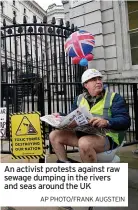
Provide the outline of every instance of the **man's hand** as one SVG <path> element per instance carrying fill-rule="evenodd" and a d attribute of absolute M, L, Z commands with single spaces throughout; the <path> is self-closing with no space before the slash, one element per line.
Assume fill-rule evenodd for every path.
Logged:
<path fill-rule="evenodd" d="M 52 116 L 53 114 L 56 118 L 60 118 L 61 117 L 59 113 L 52 113 Z"/>
<path fill-rule="evenodd" d="M 93 117 L 93 118 L 89 120 L 89 124 L 90 124 L 94 127 L 104 128 L 108 126 L 108 121 L 102 118 L 98 117 Z"/>

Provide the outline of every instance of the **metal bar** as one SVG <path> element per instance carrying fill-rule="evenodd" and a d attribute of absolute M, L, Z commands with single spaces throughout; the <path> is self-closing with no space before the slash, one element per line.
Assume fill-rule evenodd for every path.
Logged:
<path fill-rule="evenodd" d="M 6 77 L 6 84 L 8 81 L 8 77 L 7 66 L 8 68 L 7 61 L 7 45 L 6 38 L 4 38 L 3 36 L 4 41 L 5 51 L 5 69 L 6 73 L 5 71 Z M 4 36 L 6 37 L 6 28 L 4 28 Z"/>
<path fill-rule="evenodd" d="M 138 141 L 132 141 L 134 142 L 125 143 L 123 146 L 123 147 L 128 146 L 129 146 L 133 145 L 138 144 Z"/>
<path fill-rule="evenodd" d="M 17 71 L 17 42 L 15 34 L 16 36 L 16 25 L 14 25 L 14 42 L 15 56 L 15 61 L 14 59 L 15 63 L 15 82 L 17 82 L 17 76 L 18 78 Z M 17 104 L 16 105 L 17 107 Z"/>
<path fill-rule="evenodd" d="M 134 102 L 134 106 L 135 120 L 135 128 L 136 136 L 136 140 L 138 140 L 138 88 L 137 84 L 134 84 L 133 87 L 133 92 Z"/>
<path fill-rule="evenodd" d="M 12 49 L 11 38 L 11 36 L 9 40 L 10 46 L 10 60 L 11 74 L 11 81 L 10 82 L 14 81 L 13 80 L 13 69 L 12 65 L 13 63 L 11 57 L 12 59 Z M 8 80 L 8 82 L 9 82 L 9 81 Z"/>
<path fill-rule="evenodd" d="M 28 83 L 30 82 L 27 83 L 1 83 L 1 85 L 13 86 L 22 85 L 29 85 L 30 83 L 30 85 L 35 83 L 32 82 Z M 38 82 L 38 84 L 39 84 L 39 83 Z"/>
<path fill-rule="evenodd" d="M 59 91 L 59 87 L 57 83 L 58 83 L 58 73 L 57 58 L 57 40 L 55 35 L 54 38 L 54 47 L 53 45 L 54 49 L 54 70 L 53 74 L 54 72 L 54 77 L 56 81 L 56 91 L 58 92 Z M 57 110 L 55 111 L 59 112 L 59 98 L 57 93 L 56 96 L 56 108 Z M 56 34 L 55 26 L 53 24 L 53 34 Z"/>
<path fill-rule="evenodd" d="M 67 80 L 67 76 L 66 73 L 67 75 L 67 70 L 65 64 L 65 58 L 64 43 L 65 40 L 64 39 L 63 33 L 64 35 L 64 30 L 62 20 L 61 18 L 61 36 L 62 36 L 61 40 L 62 50 L 63 64 L 63 68 L 64 82 L 68 81 Z M 64 107 L 65 113 L 67 113 L 67 92 L 66 87 L 63 83 L 64 96 L 64 100 L 65 104 L 64 102 L 65 109 Z"/>
<path fill-rule="evenodd" d="M 134 33 L 138 32 L 138 28 L 133 29 L 127 31 L 130 33 L 133 32 L 131 33 L 135 32 Z"/>
<path fill-rule="evenodd" d="M 131 49 L 138 49 L 138 45 L 137 47 L 131 47 Z"/>
<path fill-rule="evenodd" d="M 46 24 L 43 23 L 34 23 L 36 24 L 32 23 L 26 23 L 26 26 L 34 26 L 35 25 L 40 26 L 44 26 Z M 8 25 L 7 27 L 5 24 L 4 28 L 2 25 L 1 29 L 3 29 L 1 30 L 9 28 L 13 28 L 13 25 Z M 16 26 L 19 27 L 20 26 L 24 26 L 24 22 L 23 24 L 20 24 L 16 23 Z M 53 24 L 48 24 L 47 22 L 46 26 L 47 24 L 47 27 L 49 27 L 53 26 Z M 56 28 L 60 28 L 62 27 L 58 25 L 54 25 L 56 26 Z M 63 29 L 67 29 L 66 26 L 62 26 Z M 66 37 L 66 36 L 65 35 L 65 37 Z"/>
<path fill-rule="evenodd" d="M 37 72 L 37 76 L 39 74 L 38 71 L 38 45 L 37 32 L 37 25 L 38 27 L 36 16 L 33 16 L 34 20 L 34 26 L 35 40 L 35 52 L 36 64 Z"/>
<path fill-rule="evenodd" d="M 128 15 L 133 13 L 138 12 L 138 10 L 133 10 L 135 11 L 128 12 Z"/>
<path fill-rule="evenodd" d="M 40 35 L 40 47 L 41 57 L 40 62 L 40 66 L 39 66 L 42 71 L 40 75 L 41 77 L 42 75 L 42 79 L 44 77 L 44 73 L 43 64 L 44 66 L 43 61 L 43 49 L 42 45 L 43 47 L 42 42 L 42 35 L 43 37 L 42 32 L 41 30 Z M 43 30 L 42 26 L 41 29 L 42 30 Z"/>
<path fill-rule="evenodd" d="M 130 105 L 129 92 L 128 86 L 129 88 L 129 86 L 127 84 L 127 101 L 129 112 L 130 115 Z M 126 133 L 129 133 L 129 140 L 131 138 L 130 129 L 129 127 L 129 132 Z"/>
<path fill-rule="evenodd" d="M 21 72 L 22 74 L 23 62 L 23 58 L 22 55 L 23 57 L 22 53 L 23 55 L 22 48 L 22 43 L 21 30 L 23 28 L 20 28 L 19 38 L 20 42 L 20 61 L 21 59 L 20 66 Z"/>
<path fill-rule="evenodd" d="M 56 34 L 52 34 L 46 33 L 47 34 L 41 33 L 41 35 L 48 35 L 50 37 L 51 36 L 52 37 L 56 37 L 57 35 Z M 4 37 L 5 38 L 14 36 L 12 35 L 7 35 L 2 37 Z M 31 34 L 35 36 L 36 34 L 39 35 L 39 33 L 31 33 Z M 28 36 L 30 35 L 30 32 L 26 32 L 27 37 Z M 17 34 L 16 33 L 15 37 L 20 35 Z M 21 35 L 22 36 L 26 35 L 23 33 Z M 62 36 L 60 35 L 58 36 L 62 38 Z M 63 34 L 63 38 L 67 38 L 64 36 Z M 36 26 L 38 27 L 37 23 Z M 27 27 L 27 24 L 26 25 Z"/>
<path fill-rule="evenodd" d="M 46 83 L 45 81 L 46 85 L 46 90 L 47 88 L 46 97 L 47 101 L 46 102 L 48 101 L 49 104 L 48 98 L 49 100 L 50 98 L 50 88 L 49 84 L 50 80 L 50 69 L 48 63 L 49 63 L 48 56 L 48 41 L 46 33 L 47 33 L 47 18 L 45 15 L 43 21 L 44 23 L 44 30 L 45 36 L 44 34 L 45 40 L 45 47 L 44 45 L 45 49 L 46 61 L 46 72 L 47 70 L 46 75 Z M 51 106 L 49 106 L 45 108 L 48 109 L 48 113 L 51 113 Z"/>
<path fill-rule="evenodd" d="M 131 101 L 130 106 L 131 110 L 132 108 L 131 117 L 131 124 L 133 136 L 133 140 L 135 137 L 135 130 L 134 117 L 135 119 L 134 112 L 134 104 L 133 91 L 133 87 L 134 86 L 130 85 L 130 91 L 131 89 L 130 94 L 127 95 L 130 97 L 130 103 Z M 131 129 L 129 133 L 130 137 L 130 142 L 132 138 L 131 135 Z"/>
<path fill-rule="evenodd" d="M 34 109 L 34 102 L 35 104 L 34 97 L 34 89 L 35 85 L 33 84 L 31 84 L 31 100 L 32 98 L 31 102 L 32 106 L 32 111 L 36 111 Z"/>
<path fill-rule="evenodd" d="M 11 154 L 11 151 L 5 150 L 6 151 L 2 150 L 0 152 L 2 154 Z"/>

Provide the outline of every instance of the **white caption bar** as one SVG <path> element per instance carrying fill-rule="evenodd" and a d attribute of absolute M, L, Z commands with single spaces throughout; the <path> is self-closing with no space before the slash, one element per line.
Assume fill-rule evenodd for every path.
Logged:
<path fill-rule="evenodd" d="M 0 206 L 68 206 L 128 206 L 128 163 L 110 163 L 102 164 L 104 163 L 92 164 L 89 163 L 85 164 L 72 164 L 68 163 L 64 164 L 50 163 L 43 164 L 37 163 L 28 164 L 20 163 L 1 163 L 0 172 Z"/>

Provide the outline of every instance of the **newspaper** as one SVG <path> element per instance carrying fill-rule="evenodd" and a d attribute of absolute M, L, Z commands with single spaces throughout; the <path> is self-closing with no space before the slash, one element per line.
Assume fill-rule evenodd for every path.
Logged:
<path fill-rule="evenodd" d="M 55 117 L 55 116 L 51 114 L 52 115 L 47 115 L 40 117 L 41 121 L 43 121 L 47 123 L 53 127 L 57 128 L 58 129 L 64 129 L 68 130 L 79 131 L 84 132 L 88 134 L 93 134 L 105 136 L 108 131 L 107 129 L 103 128 L 98 128 L 94 127 L 90 124 L 88 122 L 93 116 L 86 107 L 78 107 L 77 109 L 70 113 L 66 116 L 61 116 Z"/>

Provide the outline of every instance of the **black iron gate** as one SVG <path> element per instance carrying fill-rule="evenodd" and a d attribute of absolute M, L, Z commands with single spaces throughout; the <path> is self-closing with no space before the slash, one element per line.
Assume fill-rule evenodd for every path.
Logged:
<path fill-rule="evenodd" d="M 11 113 L 23 112 L 27 112 L 38 111 L 42 114 L 40 115 L 44 115 L 44 108 L 43 104 L 44 102 L 44 98 L 42 93 L 44 92 L 42 83 L 15 83 L 11 84 L 3 83 L 1 85 L 1 106 L 7 108 L 7 113 L 6 134 L 6 138 L 1 138 L 1 152 L 4 154 L 10 154 L 10 142 L 9 121 L 9 117 Z M 42 103 L 42 107 L 41 105 Z"/>
<path fill-rule="evenodd" d="M 56 25 L 56 21 L 54 17 L 53 18 L 51 24 L 47 24 L 47 18 L 45 15 L 42 22 L 38 24 L 36 16 L 33 17 L 33 23 L 27 23 L 26 17 L 24 16 L 22 24 L 16 23 L 16 19 L 14 16 L 12 25 L 7 25 L 5 19 L 3 22 L 3 27 L 1 27 L 1 81 L 2 85 L 1 98 L 1 107 L 7 107 L 7 135 L 5 140 L 4 138 L 1 142 L 2 153 L 10 153 L 10 144 L 5 150 L 3 142 L 9 142 L 9 114 L 15 112 L 41 111 L 41 116 L 48 112 L 49 101 L 51 100 L 50 95 L 50 82 L 57 82 L 55 83 L 70 81 L 74 81 L 75 69 L 79 67 L 72 67 L 70 58 L 65 55 L 64 48 L 64 44 L 67 37 L 73 32 L 77 29 L 67 21 L 65 25 L 62 18 L 60 21 L 60 25 Z M 56 94 L 62 93 L 63 90 L 58 88 L 57 89 L 53 88 L 53 93 Z M 46 139 L 49 131 L 48 129 L 44 129 Z M 59 99 L 56 97 L 57 101 Z"/>
<path fill-rule="evenodd" d="M 5 19 L 3 22 L 3 27 L 1 27 L 1 78 L 2 86 L 1 97 L 2 107 L 7 106 L 7 136 L 5 140 L 9 143 L 9 122 L 8 118 L 10 112 L 40 111 L 42 115 L 53 112 L 62 112 L 67 113 L 70 109 L 75 96 L 80 93 L 82 86 L 81 88 L 80 80 L 83 70 L 80 66 L 71 64 L 71 59 L 64 53 L 64 44 L 67 37 L 77 29 L 72 23 L 71 27 L 68 21 L 64 25 L 63 19 L 60 20 L 60 24 L 56 26 L 56 19 L 53 17 L 51 25 L 47 23 L 47 17 L 45 16 L 42 23 L 38 23 L 36 18 L 34 15 L 33 22 L 28 24 L 25 16 L 22 24 L 17 24 L 15 18 L 13 18 L 13 25 L 6 25 Z M 126 138 L 126 143 L 135 143 L 138 138 L 138 108 L 138 97 L 137 92 L 138 88 L 137 84 L 115 84 L 107 83 L 108 89 L 115 90 L 125 97 L 130 110 L 131 120 L 131 127 L 128 132 Z M 6 150 L 2 141 L 1 142 L 2 153 L 10 153 L 10 146 L 8 146 Z M 45 135 L 45 139 L 48 139 L 48 135 L 52 128 L 44 128 Z"/>

